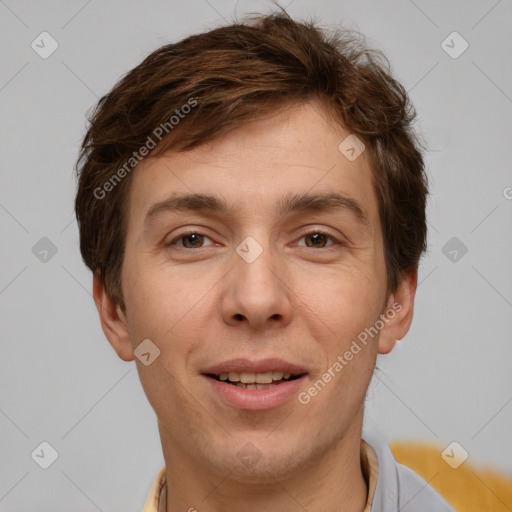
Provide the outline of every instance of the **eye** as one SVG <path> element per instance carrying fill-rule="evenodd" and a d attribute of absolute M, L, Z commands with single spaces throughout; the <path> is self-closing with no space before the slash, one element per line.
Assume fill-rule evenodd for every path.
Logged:
<path fill-rule="evenodd" d="M 176 237 L 170 242 L 165 246 L 171 246 L 176 245 L 179 247 L 187 249 L 201 249 L 203 246 L 204 240 L 207 239 L 211 241 L 207 236 L 193 230 L 189 230 L 188 232 L 182 233 Z M 175 242 L 183 241 L 181 245 Z"/>
<path fill-rule="evenodd" d="M 328 233 L 321 230 L 315 229 L 316 230 L 311 230 L 303 235 L 302 235 L 301 239 L 306 239 L 306 247 L 325 248 L 328 240 L 329 239 L 335 243 L 338 241 L 333 236 Z"/>
<path fill-rule="evenodd" d="M 209 237 L 195 230 L 190 230 L 176 236 L 173 240 L 166 244 L 167 247 L 176 245 L 179 247 L 186 249 L 200 249 L 206 246 L 204 244 L 205 239 L 212 241 Z M 326 248 L 340 242 L 337 239 L 327 232 L 318 229 L 314 229 L 302 235 L 301 240 L 305 239 L 306 241 L 305 245 L 299 244 L 304 247 L 315 248 Z M 331 240 L 331 244 L 327 245 L 329 240 Z"/>

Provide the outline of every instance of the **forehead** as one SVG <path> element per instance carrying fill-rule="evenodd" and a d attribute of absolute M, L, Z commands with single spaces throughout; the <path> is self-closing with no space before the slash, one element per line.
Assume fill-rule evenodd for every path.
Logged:
<path fill-rule="evenodd" d="M 199 194 L 218 197 L 231 215 L 253 215 L 259 213 L 281 215 L 286 207 L 284 199 L 292 196 L 338 194 L 357 204 L 373 225 L 378 217 L 371 171 L 364 152 L 355 159 L 349 159 L 339 146 L 351 133 L 329 120 L 321 102 L 313 101 L 302 105 L 296 105 L 265 119 L 251 122 L 236 128 L 216 140 L 186 152 L 167 151 L 158 157 L 146 159 L 134 170 L 130 190 L 129 224 L 141 225 L 159 202 L 164 202 L 172 196 Z"/>

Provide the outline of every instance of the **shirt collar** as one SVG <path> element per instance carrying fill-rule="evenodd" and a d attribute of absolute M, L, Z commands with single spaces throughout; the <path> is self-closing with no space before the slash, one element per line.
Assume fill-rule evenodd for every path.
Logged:
<path fill-rule="evenodd" d="M 163 466 L 157 475 L 152 484 L 145 503 L 144 505 L 143 512 L 160 512 L 165 511 L 165 506 L 166 504 L 163 499 L 162 492 L 165 487 L 166 490 L 166 485 L 164 485 L 166 481 L 165 476 L 165 471 L 167 467 Z"/>
<path fill-rule="evenodd" d="M 374 500 L 378 477 L 378 459 L 376 454 L 372 447 L 361 438 L 361 464 L 368 491 L 367 502 L 363 512 L 371 512 L 372 506 Z"/>

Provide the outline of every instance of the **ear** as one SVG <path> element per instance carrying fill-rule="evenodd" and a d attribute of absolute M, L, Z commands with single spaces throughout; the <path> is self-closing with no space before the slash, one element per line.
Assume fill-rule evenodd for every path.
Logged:
<path fill-rule="evenodd" d="M 407 333 L 412 322 L 413 314 L 415 293 L 417 288 L 417 280 L 418 270 L 417 266 L 414 270 L 404 275 L 395 292 L 389 295 L 386 307 L 381 316 L 385 326 L 380 330 L 378 349 L 379 354 L 387 354 L 393 349 L 397 341 L 401 340 Z"/>
<path fill-rule="evenodd" d="M 93 276 L 93 296 L 100 317 L 102 329 L 106 337 L 120 358 L 125 361 L 132 361 L 134 357 L 133 349 L 128 331 L 126 318 L 120 307 L 113 302 L 106 290 L 103 281 L 99 272 L 95 272 Z"/>

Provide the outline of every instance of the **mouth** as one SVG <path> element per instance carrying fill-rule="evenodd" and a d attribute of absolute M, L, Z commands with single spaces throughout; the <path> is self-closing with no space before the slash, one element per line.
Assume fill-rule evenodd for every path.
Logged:
<path fill-rule="evenodd" d="M 304 367 L 298 366 L 276 358 L 257 361 L 246 359 L 237 359 L 218 364 L 205 369 L 202 373 L 203 378 L 208 382 L 211 392 L 225 404 L 231 408 L 254 411 L 262 411 L 275 408 L 284 404 L 305 385 L 308 373 Z"/>
<path fill-rule="evenodd" d="M 226 372 L 218 374 L 205 374 L 209 377 L 221 382 L 235 386 L 239 388 L 250 390 L 268 389 L 274 387 L 283 383 L 295 380 L 303 376 L 304 373 L 295 374 L 278 371 L 269 371 L 267 372 L 258 373 L 242 372 Z"/>

